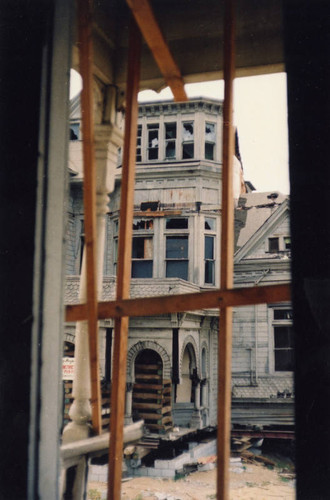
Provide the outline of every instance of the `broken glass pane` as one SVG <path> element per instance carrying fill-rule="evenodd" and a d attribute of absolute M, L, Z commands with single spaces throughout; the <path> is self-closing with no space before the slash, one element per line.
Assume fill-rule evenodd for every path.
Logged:
<path fill-rule="evenodd" d="M 193 123 L 191 122 L 185 122 L 187 123 L 183 123 L 183 141 L 192 141 L 194 138 Z"/>
<path fill-rule="evenodd" d="M 216 140 L 215 128 L 215 124 L 211 123 L 206 123 L 205 126 L 205 140 L 214 143 Z"/>
<path fill-rule="evenodd" d="M 209 218 L 205 218 L 205 228 L 206 230 L 210 230 L 214 231 L 215 229 L 215 219 Z"/>

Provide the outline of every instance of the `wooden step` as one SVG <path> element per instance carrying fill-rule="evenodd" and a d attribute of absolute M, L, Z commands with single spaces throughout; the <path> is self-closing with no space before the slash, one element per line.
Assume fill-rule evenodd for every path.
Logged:
<path fill-rule="evenodd" d="M 162 380 L 162 376 L 157 374 L 146 374 L 140 373 L 135 375 L 136 380 L 141 380 L 139 379 L 146 380 Z"/>
<path fill-rule="evenodd" d="M 162 370 L 162 365 L 154 364 L 136 364 L 135 366 L 135 370 L 143 370 L 147 371 L 154 370 Z"/>
<path fill-rule="evenodd" d="M 146 391 L 147 389 L 151 390 L 155 390 L 162 391 L 163 389 L 163 385 L 159 384 L 151 384 L 136 383 L 134 386 L 133 390 L 142 390 Z"/>

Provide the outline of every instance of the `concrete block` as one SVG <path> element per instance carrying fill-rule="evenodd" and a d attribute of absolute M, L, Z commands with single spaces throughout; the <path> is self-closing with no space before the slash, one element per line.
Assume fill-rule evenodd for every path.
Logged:
<path fill-rule="evenodd" d="M 169 467 L 169 460 L 162 460 L 158 459 L 154 461 L 154 467 L 157 469 L 168 469 Z"/>

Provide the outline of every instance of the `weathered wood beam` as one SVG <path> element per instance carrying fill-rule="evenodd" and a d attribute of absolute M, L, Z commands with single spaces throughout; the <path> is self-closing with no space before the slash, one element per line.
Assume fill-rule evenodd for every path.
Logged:
<path fill-rule="evenodd" d="M 79 460 L 82 455 L 90 455 L 103 450 L 107 450 L 111 441 L 111 434 L 106 433 L 101 435 L 78 441 L 73 443 L 69 443 L 61 446 L 60 450 L 61 458 L 64 462 L 65 466 L 65 460 L 71 459 L 75 457 Z M 123 440 L 125 444 L 132 443 L 142 438 L 144 422 L 143 420 L 139 420 L 138 422 L 125 426 Z"/>
<path fill-rule="evenodd" d="M 92 59 L 93 61 L 91 6 L 91 0 L 78 0 L 78 18 L 79 54 L 80 72 L 83 84 L 81 94 L 83 149 L 84 187 L 84 221 L 85 239 L 87 286 L 87 301 L 86 306 L 87 312 L 86 317 L 88 325 L 89 351 L 90 356 L 92 421 L 94 431 L 99 434 L 101 430 L 100 381 L 98 335 L 97 285 L 96 262 L 96 176 L 94 145 L 93 95 Z"/>
<path fill-rule="evenodd" d="M 187 101 L 188 99 L 184 87 L 183 79 L 179 68 L 174 60 L 167 43 L 156 19 L 149 0 L 126 0 L 131 10 L 143 36 L 150 49 L 157 64 L 167 84 L 171 88 L 175 101 Z"/>
<path fill-rule="evenodd" d="M 132 17 L 130 24 L 130 29 L 126 94 L 126 113 L 121 190 L 118 257 L 117 288 L 117 300 L 129 298 L 130 291 L 131 269 L 132 235 L 134 200 L 136 143 L 138 112 L 138 96 L 140 76 L 141 35 L 135 22 Z M 108 500 L 121 500 L 121 488 L 123 445 L 123 435 L 125 404 L 126 378 L 127 346 L 129 315 L 129 311 L 125 317 L 115 317 L 113 362 L 110 427 L 111 439 L 109 452 L 108 495 Z"/>
<path fill-rule="evenodd" d="M 269 285 L 263 286 L 238 288 L 227 290 L 217 290 L 184 294 L 160 296 L 143 298 L 98 302 L 98 315 L 99 319 L 105 319 L 113 317 L 120 317 L 129 316 L 133 317 L 150 316 L 175 312 L 181 312 L 197 310 L 224 307 L 234 307 L 273 302 L 286 302 L 291 300 L 291 289 L 289 284 L 282 284 L 278 285 Z M 81 320 L 86 317 L 86 304 L 66 305 L 66 322 L 73 322 Z"/>
<path fill-rule="evenodd" d="M 225 86 L 223 116 L 223 150 L 222 183 L 221 256 L 221 274 L 220 281 L 222 289 L 229 289 L 233 287 L 234 228 L 233 172 L 233 161 L 235 152 L 234 143 L 233 108 L 233 83 L 235 75 L 235 19 L 234 6 L 235 0 L 225 0 L 224 33 L 224 80 Z M 218 402 L 217 415 L 218 419 L 217 438 L 217 499 L 222 500 L 229 500 L 229 471 L 230 449 L 231 413 L 231 371 L 232 349 L 232 307 L 221 304 L 220 311 L 218 361 Z"/>

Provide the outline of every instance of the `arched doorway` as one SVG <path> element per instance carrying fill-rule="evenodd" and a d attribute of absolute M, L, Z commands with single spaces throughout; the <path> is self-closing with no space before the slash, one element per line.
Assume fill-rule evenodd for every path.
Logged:
<path fill-rule="evenodd" d="M 134 371 L 135 382 L 133 388 L 133 401 L 132 405 L 133 415 L 133 421 L 143 419 L 147 428 L 153 432 L 159 433 L 166 432 L 172 428 L 171 388 L 171 381 L 163 378 L 163 364 L 160 355 L 155 351 L 151 349 L 143 349 L 137 356 L 135 360 Z"/>
<path fill-rule="evenodd" d="M 197 374 L 196 361 L 195 353 L 192 344 L 188 343 L 185 348 L 182 359 L 181 366 L 181 370 L 180 383 L 177 387 L 177 391 L 176 400 L 177 403 L 194 403 L 195 399 L 195 385 L 194 380 Z"/>

